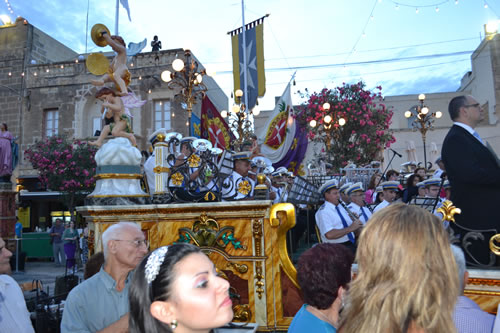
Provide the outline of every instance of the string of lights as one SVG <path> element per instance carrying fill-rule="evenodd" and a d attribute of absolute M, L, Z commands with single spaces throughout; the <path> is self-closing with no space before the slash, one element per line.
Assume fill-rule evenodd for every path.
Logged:
<path fill-rule="evenodd" d="M 9 12 L 13 15 L 14 15 L 14 12 L 10 3 L 9 0 L 5 0 L 6 5 Z"/>
<path fill-rule="evenodd" d="M 450 0 L 444 0 L 438 1 L 434 3 L 426 4 L 422 4 L 418 5 L 410 4 L 403 2 L 399 1 L 395 1 L 391 0 L 391 2 L 395 4 L 397 6 L 414 8 L 418 8 L 435 7 L 442 5 L 446 3 L 450 2 Z M 454 1 L 456 2 L 457 5 L 458 3 L 458 1 Z"/>

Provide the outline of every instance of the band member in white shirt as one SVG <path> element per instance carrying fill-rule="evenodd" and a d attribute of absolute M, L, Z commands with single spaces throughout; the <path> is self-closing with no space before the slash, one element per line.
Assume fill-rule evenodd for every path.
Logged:
<path fill-rule="evenodd" d="M 349 196 L 351 203 L 347 206 L 351 211 L 359 216 L 360 221 L 364 224 L 368 221 L 372 214 L 370 210 L 366 206 L 364 201 L 364 197 L 365 193 L 361 182 L 352 185 L 346 190 L 346 194 Z"/>
<path fill-rule="evenodd" d="M 381 183 L 381 185 L 383 192 L 383 196 L 384 200 L 378 205 L 374 208 L 374 213 L 390 205 L 394 201 L 396 197 L 396 193 L 398 189 L 399 182 L 397 181 L 386 181 Z"/>

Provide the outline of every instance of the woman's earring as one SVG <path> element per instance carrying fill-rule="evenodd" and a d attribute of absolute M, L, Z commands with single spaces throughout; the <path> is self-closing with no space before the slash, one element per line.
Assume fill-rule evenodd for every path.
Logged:
<path fill-rule="evenodd" d="M 170 325 L 172 330 L 176 330 L 175 329 L 178 325 L 178 324 L 177 320 L 174 319 L 171 323 Z"/>

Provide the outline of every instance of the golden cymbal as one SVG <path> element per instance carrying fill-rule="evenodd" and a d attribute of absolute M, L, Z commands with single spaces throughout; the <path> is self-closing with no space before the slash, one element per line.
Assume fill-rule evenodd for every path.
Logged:
<path fill-rule="evenodd" d="M 91 53 L 87 58 L 86 62 L 86 66 L 89 71 L 90 72 L 95 75 L 102 75 L 106 73 L 110 65 L 109 61 L 105 55 L 101 53 Z"/>
<path fill-rule="evenodd" d="M 104 25 L 99 23 L 93 26 L 91 30 L 91 37 L 94 43 L 98 46 L 103 47 L 108 45 L 105 39 L 103 37 L 101 32 L 106 31 L 109 36 L 110 32 L 109 29 Z"/>

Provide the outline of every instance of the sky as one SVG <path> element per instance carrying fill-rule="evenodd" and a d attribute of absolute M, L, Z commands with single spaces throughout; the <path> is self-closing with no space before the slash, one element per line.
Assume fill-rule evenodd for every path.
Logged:
<path fill-rule="evenodd" d="M 263 110 L 273 109 L 275 97 L 281 95 L 292 76 L 296 72 L 292 98 L 295 105 L 303 101 L 297 91 L 316 91 L 362 80 L 370 90 L 381 85 L 383 96 L 456 91 L 459 87 L 462 76 L 471 69 L 470 56 L 484 37 L 483 25 L 490 21 L 500 19 L 500 0 L 245 0 L 245 23 L 269 14 L 264 23 L 264 51 L 266 75 L 266 95 L 258 101 Z M 215 80 L 229 97 L 233 88 L 230 31 L 242 26 L 242 3 L 237 0 L 193 0 L 186 2 L 167 0 L 128 0 L 131 18 L 129 22 L 126 11 L 121 5 L 119 11 L 119 33 L 127 42 L 139 42 L 147 37 L 148 45 L 145 50 L 149 52 L 152 36 L 158 35 L 164 49 L 189 48 L 206 68 L 217 71 Z M 95 23 L 104 23 L 114 35 L 116 0 L 5 0 L 0 3 L 0 14 L 24 17 L 32 24 L 78 53 L 110 51 L 109 47 L 100 49 L 90 40 L 89 31 Z M 15 14 L 10 14 L 8 4 Z"/>

